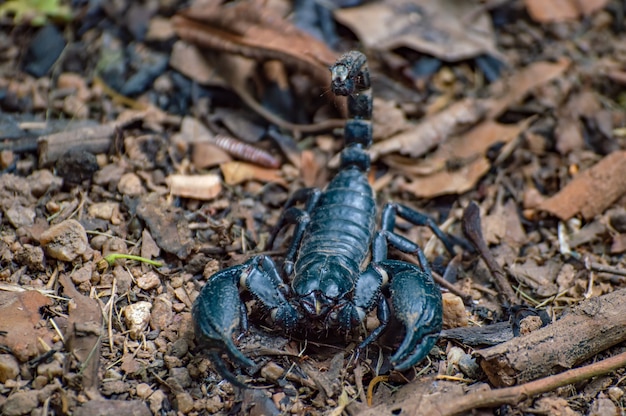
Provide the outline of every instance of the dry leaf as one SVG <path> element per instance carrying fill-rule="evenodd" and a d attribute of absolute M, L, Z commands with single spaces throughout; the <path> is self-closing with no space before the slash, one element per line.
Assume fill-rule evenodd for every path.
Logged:
<path fill-rule="evenodd" d="M 339 9 L 335 9 L 334 14 L 337 20 L 351 29 L 368 49 L 388 50 L 405 47 L 434 56 L 442 60 L 453 62 L 485 54 L 490 54 L 506 62 L 495 46 L 495 38 L 491 20 L 487 12 L 479 9 L 476 3 L 463 0 L 388 0 L 369 3 L 359 7 Z"/>
<path fill-rule="evenodd" d="M 277 183 L 284 186 L 288 186 L 286 182 L 281 176 L 281 171 L 277 169 L 272 169 L 262 168 L 256 165 L 247 163 L 233 161 L 233 162 L 224 163 L 220 167 L 226 184 L 231 186 L 236 185 L 249 180 L 254 180 L 262 182 L 270 182 Z"/>
<path fill-rule="evenodd" d="M 222 191 L 220 176 L 215 174 L 197 175 L 181 175 L 175 174 L 169 176 L 166 180 L 170 189 L 170 193 L 176 196 L 178 196 L 200 200 L 210 200 L 216 197 Z"/>
<path fill-rule="evenodd" d="M 558 77 L 569 68 L 571 61 L 566 58 L 561 58 L 555 62 L 536 62 L 516 72 L 509 76 L 499 80 L 492 84 L 489 88 L 493 96 L 499 97 L 491 102 L 488 117 L 495 119 L 505 111 L 509 107 L 522 101 L 531 90 Z"/>
<path fill-rule="evenodd" d="M 203 85 L 218 86 L 223 87 L 227 85 L 224 80 L 204 57 L 201 51 L 196 47 L 184 41 L 179 41 L 174 44 L 170 58 L 170 64 L 173 68 L 195 81 Z"/>
<path fill-rule="evenodd" d="M 263 1 L 253 0 L 245 0 L 225 5 L 213 5 L 184 10 L 172 18 L 173 25 L 176 32 L 182 39 L 202 47 L 238 54 L 251 58 L 276 59 L 314 75 L 318 80 L 328 83 L 328 68 L 338 57 L 325 44 L 302 31 L 265 5 Z"/>
<path fill-rule="evenodd" d="M 532 19 L 538 22 L 544 23 L 557 22 L 568 20 L 576 20 L 583 16 L 587 16 L 603 8 L 608 4 L 608 0 L 525 0 L 524 1 L 528 12 Z"/>
<path fill-rule="evenodd" d="M 0 292 L 0 327 L 0 331 L 6 331 L 5 335 L 0 338 L 0 344 L 7 346 L 13 351 L 16 358 L 22 362 L 26 361 L 41 353 L 39 346 L 38 338 L 43 338 L 48 345 L 52 344 L 53 331 L 46 326 L 42 326 L 38 324 L 42 318 L 39 312 L 41 308 L 52 304 L 51 300 L 43 294 L 33 290 L 18 292 Z"/>
<path fill-rule="evenodd" d="M 382 155 L 397 151 L 401 153 L 415 157 L 421 156 L 459 130 L 477 122 L 485 114 L 485 107 L 481 101 L 468 98 L 453 104 L 446 109 L 425 119 L 413 128 L 383 141 L 374 144 L 370 151 L 373 161 Z"/>
<path fill-rule="evenodd" d="M 432 198 L 440 195 L 463 193 L 472 189 L 481 177 L 489 171 L 490 167 L 489 161 L 485 157 L 481 157 L 458 170 L 452 171 L 440 171 L 426 177 L 415 177 L 410 183 L 401 183 L 399 187 L 402 190 L 410 192 L 416 196 L 422 198 Z"/>
<path fill-rule="evenodd" d="M 616 151 L 606 156 L 592 167 L 580 173 L 569 183 L 555 195 L 546 200 L 538 208 L 547 211 L 565 221 L 580 213 L 584 218 L 588 220 L 603 212 L 615 201 L 626 193 L 626 151 Z"/>

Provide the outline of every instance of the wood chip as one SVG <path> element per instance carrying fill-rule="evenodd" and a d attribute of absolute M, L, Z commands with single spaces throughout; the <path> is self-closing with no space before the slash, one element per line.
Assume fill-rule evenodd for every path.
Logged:
<path fill-rule="evenodd" d="M 587 220 L 591 219 L 605 211 L 613 202 L 626 193 L 626 182 L 624 178 L 626 174 L 626 151 L 616 151 L 606 156 L 592 167 L 579 174 L 568 184 L 555 195 L 541 203 L 539 208 L 552 214 L 565 221 L 580 213 Z"/>
<path fill-rule="evenodd" d="M 200 200 L 210 200 L 216 197 L 221 191 L 222 188 L 220 176 L 215 174 L 197 175 L 183 175 L 175 174 L 170 176 L 166 179 L 170 189 L 170 191 L 173 195 Z"/>

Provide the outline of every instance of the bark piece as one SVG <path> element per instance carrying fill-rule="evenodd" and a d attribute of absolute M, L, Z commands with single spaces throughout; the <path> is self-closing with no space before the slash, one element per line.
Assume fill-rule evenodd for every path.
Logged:
<path fill-rule="evenodd" d="M 53 163 L 70 150 L 76 151 L 81 150 L 95 154 L 107 152 L 111 146 L 115 131 L 115 124 L 111 123 L 98 126 L 90 126 L 43 136 L 38 139 L 39 166 L 42 167 Z"/>
<path fill-rule="evenodd" d="M 584 218 L 588 220 L 603 212 L 620 197 L 626 193 L 626 181 L 622 178 L 626 177 L 626 151 L 616 151 L 606 156 L 592 167 L 579 174 L 569 183 L 555 195 L 543 202 L 539 208 L 552 214 L 565 221 L 580 213 Z"/>
<path fill-rule="evenodd" d="M 586 300 L 556 322 L 522 337 L 518 337 L 500 345 L 477 351 L 481 366 L 493 385 L 501 387 L 524 383 L 548 375 L 559 373 L 576 365 L 610 347 L 626 340 L 626 288 L 599 297 Z"/>

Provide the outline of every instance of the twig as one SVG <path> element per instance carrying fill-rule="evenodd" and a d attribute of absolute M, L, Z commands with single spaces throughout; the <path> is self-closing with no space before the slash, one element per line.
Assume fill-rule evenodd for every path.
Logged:
<path fill-rule="evenodd" d="M 473 409 L 489 407 L 497 407 L 505 404 L 514 405 L 530 397 L 554 390 L 560 387 L 575 383 L 608 373 L 626 366 L 626 351 L 610 358 L 582 367 L 574 369 L 555 375 L 517 386 L 487 391 L 476 391 L 456 399 L 452 397 L 440 407 L 440 415 L 450 416 L 464 413 Z"/>
<path fill-rule="evenodd" d="M 481 228 L 480 209 L 473 200 L 464 211 L 462 224 L 464 233 L 482 257 L 493 276 L 495 284 L 498 289 L 500 300 L 506 306 L 518 305 L 519 303 L 504 271 L 496 261 L 489 249 L 484 239 Z"/>

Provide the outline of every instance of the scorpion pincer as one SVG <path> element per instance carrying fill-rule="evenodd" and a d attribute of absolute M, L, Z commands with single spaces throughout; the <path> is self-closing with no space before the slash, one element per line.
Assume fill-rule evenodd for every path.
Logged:
<path fill-rule="evenodd" d="M 270 310 L 273 321 L 288 333 L 302 328 L 304 332 L 338 330 L 347 333 L 360 326 L 366 315 L 375 309 L 380 324 L 358 346 L 359 352 L 380 337 L 393 315 L 404 327 L 404 339 L 390 360 L 395 370 L 404 370 L 424 359 L 436 342 L 442 326 L 442 299 L 440 290 L 434 282 L 428 262 L 419 246 L 394 231 L 396 215 L 413 224 L 430 227 L 450 253 L 454 254 L 453 239 L 441 231 L 432 219 L 404 205 L 389 203 L 382 209 L 380 229 L 376 229 L 376 202 L 367 178 L 371 160 L 366 150 L 372 145 L 372 102 L 369 73 L 365 56 L 356 50 L 343 55 L 331 68 L 331 88 L 336 95 L 346 96 L 350 117 L 345 126 L 345 143 L 338 172 L 324 191 L 313 188 L 300 189 L 290 197 L 268 242 L 270 249 L 278 232 L 287 225 L 295 225 L 293 235 L 280 271 L 270 256 L 258 255 L 241 264 L 219 271 L 210 277 L 195 301 L 192 312 L 197 340 L 207 351 L 215 367 L 225 379 L 240 387 L 246 387 L 227 367 L 221 356 L 225 352 L 236 366 L 251 367 L 255 364 L 237 348 L 233 340 L 235 332 L 248 330 L 247 309 L 241 298 L 241 292 L 249 292 L 265 307 Z M 406 262 L 387 259 L 388 245 L 417 257 L 421 267 Z"/>

